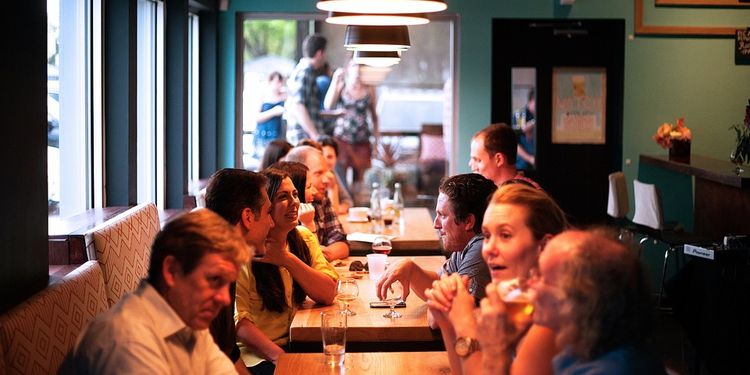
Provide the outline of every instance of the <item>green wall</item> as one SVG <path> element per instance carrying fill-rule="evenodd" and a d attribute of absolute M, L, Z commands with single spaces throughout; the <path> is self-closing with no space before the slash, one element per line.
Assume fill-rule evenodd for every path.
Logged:
<path fill-rule="evenodd" d="M 651 140 L 651 136 L 662 122 L 674 122 L 676 117 L 684 117 L 694 136 L 692 152 L 723 159 L 727 158 L 733 145 L 733 134 L 726 129 L 732 124 L 742 122 L 744 108 L 750 95 L 750 66 L 735 66 L 732 39 L 671 37 L 637 37 L 626 40 L 625 67 L 623 169 L 629 180 L 638 176 L 638 154 L 667 154 Z M 625 18 L 627 36 L 633 35 L 634 1 L 610 0 L 580 0 L 572 6 L 560 6 L 555 0 L 449 0 L 449 11 L 460 15 L 457 167 L 458 172 L 467 172 L 470 136 L 490 122 L 491 22 L 492 18 Z M 265 0 L 232 0 L 228 11 L 219 14 L 219 150 L 219 166 L 227 166 L 233 163 L 235 27 L 236 12 L 315 12 L 315 0 L 286 0 L 282 2 Z M 653 0 L 644 0 L 644 23 L 651 25 L 750 26 L 750 9 L 692 9 L 654 8 Z"/>

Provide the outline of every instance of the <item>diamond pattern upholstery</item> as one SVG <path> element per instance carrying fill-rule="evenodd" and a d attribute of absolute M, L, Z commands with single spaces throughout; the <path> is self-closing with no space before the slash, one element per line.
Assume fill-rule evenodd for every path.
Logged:
<path fill-rule="evenodd" d="M 0 373 L 10 375 L 21 374 L 28 375 L 56 373 L 68 352 L 72 349 L 79 334 L 96 315 L 107 310 L 109 306 L 107 302 L 102 270 L 97 261 L 89 261 L 67 275 L 59 282 L 51 285 L 0 317 Z"/>
<path fill-rule="evenodd" d="M 107 295 L 107 300 L 110 306 L 114 305 L 123 295 L 137 288 L 141 278 L 146 277 L 150 256 L 150 249 L 153 241 L 160 228 L 160 223 L 157 207 L 152 203 L 146 203 L 134 207 L 111 219 L 86 234 L 86 243 L 89 260 L 98 260 L 102 268 Z"/>

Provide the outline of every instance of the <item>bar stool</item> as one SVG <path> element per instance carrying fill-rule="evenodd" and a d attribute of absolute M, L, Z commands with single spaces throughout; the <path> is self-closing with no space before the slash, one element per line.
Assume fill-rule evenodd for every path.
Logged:
<path fill-rule="evenodd" d="M 697 236 L 687 232 L 676 230 L 679 225 L 669 225 L 666 229 L 663 217 L 663 213 L 662 204 L 658 189 L 654 184 L 649 184 L 641 182 L 636 179 L 634 182 L 635 208 L 633 222 L 638 227 L 638 231 L 646 235 L 640 244 L 643 244 L 650 237 L 669 246 L 664 254 L 664 258 L 659 285 L 659 293 L 657 299 L 657 307 L 661 309 L 665 283 L 666 272 L 670 254 L 676 252 L 678 248 L 683 248 L 686 243 L 705 243 L 708 241 L 703 237 Z M 675 262 L 676 269 L 680 268 L 676 257 Z"/>

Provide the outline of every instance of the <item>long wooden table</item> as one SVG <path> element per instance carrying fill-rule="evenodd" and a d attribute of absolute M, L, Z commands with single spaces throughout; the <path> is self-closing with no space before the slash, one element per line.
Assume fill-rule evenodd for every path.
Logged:
<path fill-rule="evenodd" d="M 433 220 L 427 208 L 421 207 L 410 207 L 404 209 L 402 213 L 403 219 L 398 223 L 394 223 L 391 228 L 384 233 L 397 236 L 392 241 L 393 247 L 391 255 L 438 255 L 441 251 L 440 240 L 433 226 Z M 346 233 L 362 232 L 367 233 L 372 233 L 372 225 L 368 223 L 350 222 L 347 215 L 339 215 L 339 219 Z M 371 252 L 371 243 L 356 241 L 350 241 L 350 255 L 364 255 Z"/>
<path fill-rule="evenodd" d="M 407 307 L 395 309 L 402 314 L 401 318 L 391 319 L 381 316 L 387 312 L 388 308 L 369 308 L 369 302 L 378 300 L 375 290 L 376 282 L 369 279 L 369 275 L 365 274 L 361 279 L 357 279 L 359 294 L 358 298 L 350 303 L 350 308 L 357 314 L 348 318 L 347 343 L 395 343 L 400 342 L 419 343 L 439 343 L 441 339 L 439 331 L 430 329 L 428 325 L 426 303 L 412 292 L 406 299 Z M 340 307 L 336 304 L 329 306 L 315 305 L 309 298 L 297 312 L 291 324 L 290 331 L 290 343 L 292 347 L 300 343 L 321 343 L 321 322 L 320 315 L 322 311 L 335 310 Z M 442 256 L 417 256 L 411 258 L 421 267 L 432 270 L 436 270 L 444 264 L 446 258 Z M 344 261 L 342 266 L 336 268 L 340 275 L 344 276 L 349 273 L 348 268 L 350 263 L 355 260 L 365 263 L 367 258 L 361 257 L 349 257 Z M 393 263 L 398 260 L 408 257 L 399 257 L 389 256 L 389 263 Z"/>
<path fill-rule="evenodd" d="M 286 353 L 281 355 L 276 367 L 275 374 L 279 375 L 290 374 L 345 374 L 349 375 L 368 374 L 451 374 L 447 352 L 434 351 L 436 352 L 388 352 L 346 353 L 344 367 L 331 368 L 324 363 L 324 355 L 320 353 Z"/>

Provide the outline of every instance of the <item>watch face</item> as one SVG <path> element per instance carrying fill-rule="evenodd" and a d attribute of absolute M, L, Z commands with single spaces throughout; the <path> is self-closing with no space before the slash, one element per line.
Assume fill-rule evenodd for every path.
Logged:
<path fill-rule="evenodd" d="M 470 341 L 465 338 L 459 338 L 456 342 L 454 347 L 457 355 L 462 356 L 462 357 L 468 355 L 470 350 Z"/>

